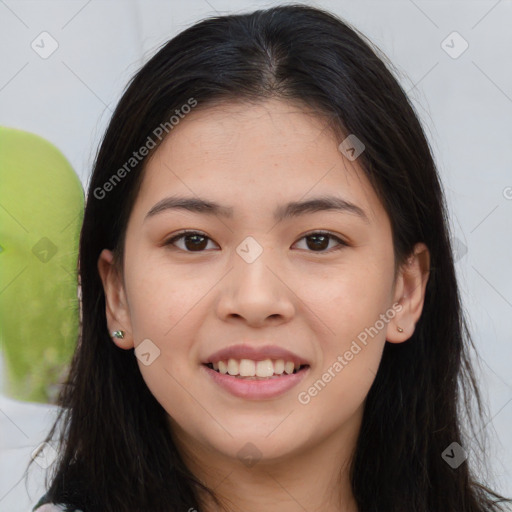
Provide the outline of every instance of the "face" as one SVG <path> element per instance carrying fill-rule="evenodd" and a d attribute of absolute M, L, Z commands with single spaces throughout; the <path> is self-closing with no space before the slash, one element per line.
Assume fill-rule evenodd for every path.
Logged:
<path fill-rule="evenodd" d="M 348 160 L 338 149 L 340 143 L 321 119 L 285 102 L 271 101 L 257 105 L 232 104 L 190 112 L 174 129 L 148 162 L 144 178 L 127 226 L 123 275 L 118 279 L 112 267 L 110 251 L 103 251 L 98 264 L 105 288 L 109 328 L 126 330 L 125 340 L 114 340 L 123 349 L 135 348 L 140 371 L 151 392 L 169 415 L 169 426 L 175 438 L 220 458 L 235 458 L 247 455 L 273 461 L 315 448 L 327 438 L 357 433 L 365 399 L 376 374 L 386 339 L 398 343 L 409 338 L 421 311 L 424 287 L 416 256 L 409 260 L 409 267 L 396 273 L 390 219 L 357 162 Z M 182 199 L 181 207 L 167 199 Z M 202 200 L 219 206 L 201 205 Z"/>

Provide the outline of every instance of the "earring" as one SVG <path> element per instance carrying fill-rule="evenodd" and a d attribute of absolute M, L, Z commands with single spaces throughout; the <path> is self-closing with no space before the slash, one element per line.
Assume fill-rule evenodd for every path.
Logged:
<path fill-rule="evenodd" d="M 117 330 L 112 332 L 112 337 L 119 339 L 123 339 L 124 337 L 125 332 L 121 330 Z"/>
<path fill-rule="evenodd" d="M 398 326 L 397 327 L 397 331 L 401 333 L 404 332 L 404 329 Z"/>

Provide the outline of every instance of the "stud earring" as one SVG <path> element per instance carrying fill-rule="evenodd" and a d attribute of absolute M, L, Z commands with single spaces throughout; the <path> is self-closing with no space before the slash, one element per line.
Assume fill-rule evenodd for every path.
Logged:
<path fill-rule="evenodd" d="M 125 332 L 121 330 L 117 330 L 112 332 L 112 337 L 119 339 L 123 339 L 124 337 Z"/>
<path fill-rule="evenodd" d="M 404 332 L 404 329 L 398 326 L 397 327 L 397 331 L 401 333 Z"/>

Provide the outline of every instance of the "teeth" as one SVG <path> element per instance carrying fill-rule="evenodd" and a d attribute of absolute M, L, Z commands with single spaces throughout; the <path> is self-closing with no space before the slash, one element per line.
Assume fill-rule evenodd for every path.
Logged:
<path fill-rule="evenodd" d="M 213 369 L 218 371 L 222 374 L 228 374 L 232 376 L 247 377 L 260 377 L 262 378 L 282 375 L 283 373 L 292 374 L 295 370 L 299 370 L 300 366 L 291 361 L 285 361 L 282 359 L 275 360 L 267 359 L 260 361 L 245 359 L 238 360 L 231 358 L 226 361 L 220 361 L 212 363 Z"/>
<path fill-rule="evenodd" d="M 287 361 L 284 366 L 284 371 L 288 374 L 294 373 L 293 372 L 295 368 L 294 363 L 290 361 Z"/>
<path fill-rule="evenodd" d="M 271 360 L 267 359 L 262 361 L 258 361 L 256 365 L 256 376 L 261 377 L 269 377 L 273 375 L 274 373 L 274 366 Z"/>
<path fill-rule="evenodd" d="M 254 361 L 246 359 L 242 359 L 240 362 L 239 367 L 239 375 L 245 377 L 254 376 L 256 373 L 256 364 Z"/>
<path fill-rule="evenodd" d="M 233 359 L 229 359 L 228 362 L 227 367 L 227 371 L 230 375 L 234 376 L 239 374 L 239 365 L 237 361 Z"/>

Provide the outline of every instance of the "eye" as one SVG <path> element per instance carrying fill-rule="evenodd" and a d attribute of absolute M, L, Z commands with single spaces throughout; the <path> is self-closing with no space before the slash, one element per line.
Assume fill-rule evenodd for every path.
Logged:
<path fill-rule="evenodd" d="M 178 241 L 183 241 L 185 248 L 181 247 L 177 247 L 187 252 L 201 252 L 206 248 L 208 237 L 202 233 L 197 231 L 185 231 L 178 234 L 170 239 L 164 243 L 165 246 L 170 245 L 174 245 Z"/>
<path fill-rule="evenodd" d="M 306 247 L 313 252 L 331 252 L 334 250 L 338 250 L 348 245 L 344 240 L 328 232 L 318 231 L 307 234 L 298 240 L 306 240 Z M 179 242 L 183 242 L 182 246 L 176 246 L 186 252 L 201 252 L 205 250 L 209 241 L 213 241 L 203 233 L 196 231 L 184 231 L 172 237 L 163 244 L 166 246 L 175 245 Z M 331 241 L 335 241 L 338 245 L 333 248 L 329 246 Z"/>
<path fill-rule="evenodd" d="M 338 237 L 328 232 L 320 231 L 314 232 L 304 235 L 300 240 L 306 240 L 306 247 L 313 250 L 311 252 L 332 252 L 340 249 L 348 245 L 345 241 Z M 331 241 L 335 241 L 338 245 L 333 249 L 325 250 L 328 248 Z"/>

